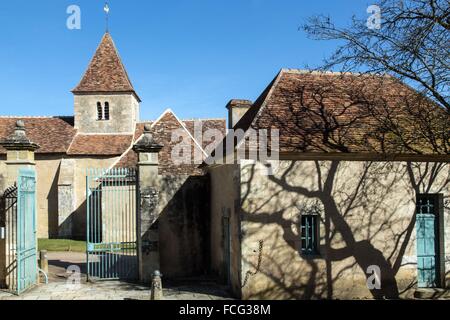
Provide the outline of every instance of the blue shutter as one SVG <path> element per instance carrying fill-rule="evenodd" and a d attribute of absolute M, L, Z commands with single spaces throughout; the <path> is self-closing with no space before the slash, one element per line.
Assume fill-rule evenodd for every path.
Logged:
<path fill-rule="evenodd" d="M 437 254 L 436 249 L 436 216 L 434 213 L 434 204 L 430 198 L 419 199 L 416 221 L 417 241 L 417 259 L 418 281 L 418 287 L 423 288 L 427 288 L 436 287 L 437 283 L 437 273 L 436 258 Z"/>

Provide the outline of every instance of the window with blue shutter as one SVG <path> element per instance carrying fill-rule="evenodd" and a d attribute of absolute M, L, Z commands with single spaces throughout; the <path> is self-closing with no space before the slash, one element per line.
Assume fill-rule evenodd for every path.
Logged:
<path fill-rule="evenodd" d="M 301 215 L 301 253 L 304 255 L 317 255 L 319 252 L 318 247 L 319 249 L 319 216 L 315 215 Z"/>

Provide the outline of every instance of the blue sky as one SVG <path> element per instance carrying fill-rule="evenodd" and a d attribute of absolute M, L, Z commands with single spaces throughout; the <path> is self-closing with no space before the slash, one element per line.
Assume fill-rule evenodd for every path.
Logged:
<path fill-rule="evenodd" d="M 307 16 L 320 13 L 330 14 L 341 24 L 347 23 L 353 14 L 365 16 L 369 2 L 362 0 L 319 0 L 313 1 L 289 0 L 110 0 L 110 30 L 136 90 L 143 101 L 141 106 L 142 120 L 156 119 L 166 108 L 172 108 L 181 118 L 226 117 L 225 105 L 232 98 L 255 100 L 281 68 L 303 68 L 307 65 L 314 66 L 332 51 L 334 44 L 309 40 L 298 27 Z M 1 92 L 0 115 L 40 116 L 73 114 L 73 99 L 70 91 L 80 80 L 105 30 L 105 23 L 102 0 L 43 0 L 39 1 L 0 1 L 0 87 Z M 70 30 L 65 26 L 68 16 L 66 12 L 68 5 L 78 5 L 81 9 L 81 30 Z"/>

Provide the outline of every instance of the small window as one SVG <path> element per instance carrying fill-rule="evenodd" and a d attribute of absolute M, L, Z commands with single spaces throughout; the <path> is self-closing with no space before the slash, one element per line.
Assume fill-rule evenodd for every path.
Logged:
<path fill-rule="evenodd" d="M 422 194 L 417 196 L 417 214 L 426 214 L 435 215 L 436 213 L 436 198 L 434 195 L 426 194 Z"/>
<path fill-rule="evenodd" d="M 302 215 L 301 220 L 301 253 L 304 255 L 315 255 L 319 253 L 318 249 L 319 247 L 319 216 L 315 215 Z"/>
<path fill-rule="evenodd" d="M 103 120 L 103 109 L 101 103 L 102 102 L 97 102 L 97 120 Z"/>
<path fill-rule="evenodd" d="M 110 119 L 110 115 L 109 102 L 105 102 L 104 113 L 104 120 L 108 120 Z"/>
<path fill-rule="evenodd" d="M 100 121 L 105 121 L 110 120 L 110 109 L 109 102 L 105 102 L 103 107 L 101 103 L 102 102 L 97 102 L 97 120 Z"/>

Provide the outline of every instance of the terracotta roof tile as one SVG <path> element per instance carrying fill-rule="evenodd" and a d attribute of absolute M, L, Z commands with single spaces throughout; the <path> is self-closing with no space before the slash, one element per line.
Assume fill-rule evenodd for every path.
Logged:
<path fill-rule="evenodd" d="M 203 171 L 199 168 L 199 164 L 177 164 L 172 161 L 172 152 L 176 143 L 172 142 L 172 132 L 183 128 L 173 112 L 167 112 L 159 121 L 152 123 L 152 133 L 157 143 L 163 144 L 164 146 L 160 153 L 160 174 L 175 175 L 203 175 Z M 182 139 L 187 142 L 191 152 L 190 157 L 194 160 L 194 151 L 201 151 L 193 140 L 189 138 L 188 131 L 194 137 L 194 120 L 181 121 L 187 130 L 186 134 Z M 203 131 L 210 129 L 216 129 L 225 134 L 226 128 L 226 119 L 201 119 Z M 138 161 L 137 155 L 133 150 L 129 150 L 120 160 L 115 166 L 127 168 L 136 166 Z M 144 123 L 137 124 L 135 137 L 140 138 L 143 133 Z M 207 145 L 212 142 L 204 141 L 203 144 Z"/>
<path fill-rule="evenodd" d="M 35 153 L 41 154 L 66 153 L 72 140 L 76 133 L 76 131 L 73 126 L 73 117 L 53 117 L 55 118 L 47 117 L 0 117 L 0 141 L 13 133 L 17 120 L 24 120 L 27 137 L 33 142 L 37 143 L 40 147 Z M 7 152 L 0 146 L 0 155 Z"/>
<path fill-rule="evenodd" d="M 128 92 L 136 94 L 128 75 L 119 55 L 112 38 L 110 34 L 106 33 L 103 37 L 100 44 L 95 53 L 81 81 L 72 92 L 77 93 L 104 92 Z"/>
<path fill-rule="evenodd" d="M 225 119 L 199 119 L 197 120 L 184 120 L 183 122 L 187 129 L 191 134 L 193 136 L 198 140 L 197 136 L 201 132 L 195 133 L 196 123 L 198 127 L 202 129 L 201 133 L 203 138 L 206 131 L 211 130 L 218 130 L 225 137 L 227 127 L 227 123 Z M 215 141 L 210 141 L 202 139 L 202 146 L 204 149 L 209 145 Z M 216 142 L 217 145 L 220 141 Z"/>
<path fill-rule="evenodd" d="M 418 133 L 425 131 L 420 126 L 431 124 L 431 130 L 435 130 L 439 143 L 448 145 L 449 134 L 444 123 L 449 124 L 449 115 L 423 96 L 393 77 L 355 74 L 304 72 L 297 70 L 282 70 L 250 109 L 236 125 L 234 129 L 280 129 L 280 152 L 326 152 L 375 153 L 408 154 L 413 153 L 435 153 L 427 139 Z M 394 134 L 394 129 L 399 131 L 398 135 Z"/>
<path fill-rule="evenodd" d="M 113 156 L 120 156 L 130 147 L 133 140 L 133 136 L 131 135 L 85 135 L 80 134 L 76 135 L 67 153 L 69 155 L 90 155 Z"/>

